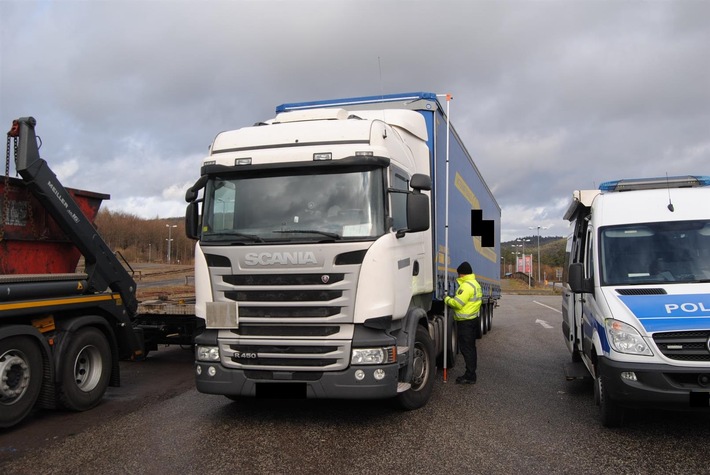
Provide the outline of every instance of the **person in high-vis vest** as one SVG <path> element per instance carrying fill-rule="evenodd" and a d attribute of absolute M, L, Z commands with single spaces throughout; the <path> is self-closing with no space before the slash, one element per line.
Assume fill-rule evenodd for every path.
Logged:
<path fill-rule="evenodd" d="M 465 373 L 456 379 L 456 384 L 475 384 L 477 379 L 477 358 L 476 341 L 478 330 L 478 321 L 480 309 L 482 302 L 482 290 L 469 263 L 464 261 L 457 269 L 458 277 L 458 289 L 454 296 L 446 296 L 444 301 L 447 306 L 453 309 L 453 319 L 457 322 L 458 346 L 463 355 L 466 367 Z"/>

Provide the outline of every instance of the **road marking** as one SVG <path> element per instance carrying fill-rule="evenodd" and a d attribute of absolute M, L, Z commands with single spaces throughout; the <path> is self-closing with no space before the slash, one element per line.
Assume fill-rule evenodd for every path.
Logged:
<path fill-rule="evenodd" d="M 554 328 L 554 327 L 543 320 L 537 319 L 535 322 L 535 323 L 540 324 L 543 328 L 550 329 Z"/>
<path fill-rule="evenodd" d="M 533 301 L 533 303 L 540 305 L 556 312 L 561 313 L 562 313 L 561 310 L 555 308 L 544 304 L 537 301 Z"/>

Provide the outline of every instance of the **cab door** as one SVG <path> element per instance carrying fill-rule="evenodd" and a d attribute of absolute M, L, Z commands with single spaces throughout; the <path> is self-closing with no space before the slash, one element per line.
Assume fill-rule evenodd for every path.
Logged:
<path fill-rule="evenodd" d="M 587 233 L 587 220 L 582 217 L 578 217 L 574 222 L 573 226 L 574 230 L 567 240 L 563 282 L 564 288 L 563 288 L 562 311 L 563 317 L 562 328 L 566 344 L 569 350 L 572 354 L 573 361 L 580 361 L 582 319 L 584 294 L 580 293 L 576 293 L 571 290 L 568 280 L 568 269 L 570 264 L 584 262 Z"/>

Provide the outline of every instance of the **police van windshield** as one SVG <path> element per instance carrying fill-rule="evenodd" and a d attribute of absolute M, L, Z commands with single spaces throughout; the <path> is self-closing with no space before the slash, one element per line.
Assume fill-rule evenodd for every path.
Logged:
<path fill-rule="evenodd" d="M 384 234 L 384 198 L 382 169 L 364 171 L 332 172 L 314 175 L 305 174 L 289 175 L 278 174 L 228 175 L 215 177 L 207 184 L 203 213 L 202 242 L 243 244 L 282 241 L 321 241 L 346 239 L 371 239 Z"/>
<path fill-rule="evenodd" d="M 675 222 L 651 223 L 606 227 L 600 230 L 601 274 L 602 285 L 615 285 L 710 282 L 710 221 L 706 220 Z"/>

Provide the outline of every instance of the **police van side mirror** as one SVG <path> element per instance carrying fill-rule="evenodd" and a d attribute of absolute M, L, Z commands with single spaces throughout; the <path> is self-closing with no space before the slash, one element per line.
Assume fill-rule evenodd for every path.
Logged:
<path fill-rule="evenodd" d="M 593 284 L 592 279 L 586 279 L 584 276 L 584 263 L 574 263 L 569 266 L 568 273 L 568 282 L 571 290 L 575 293 L 593 293 Z"/>

